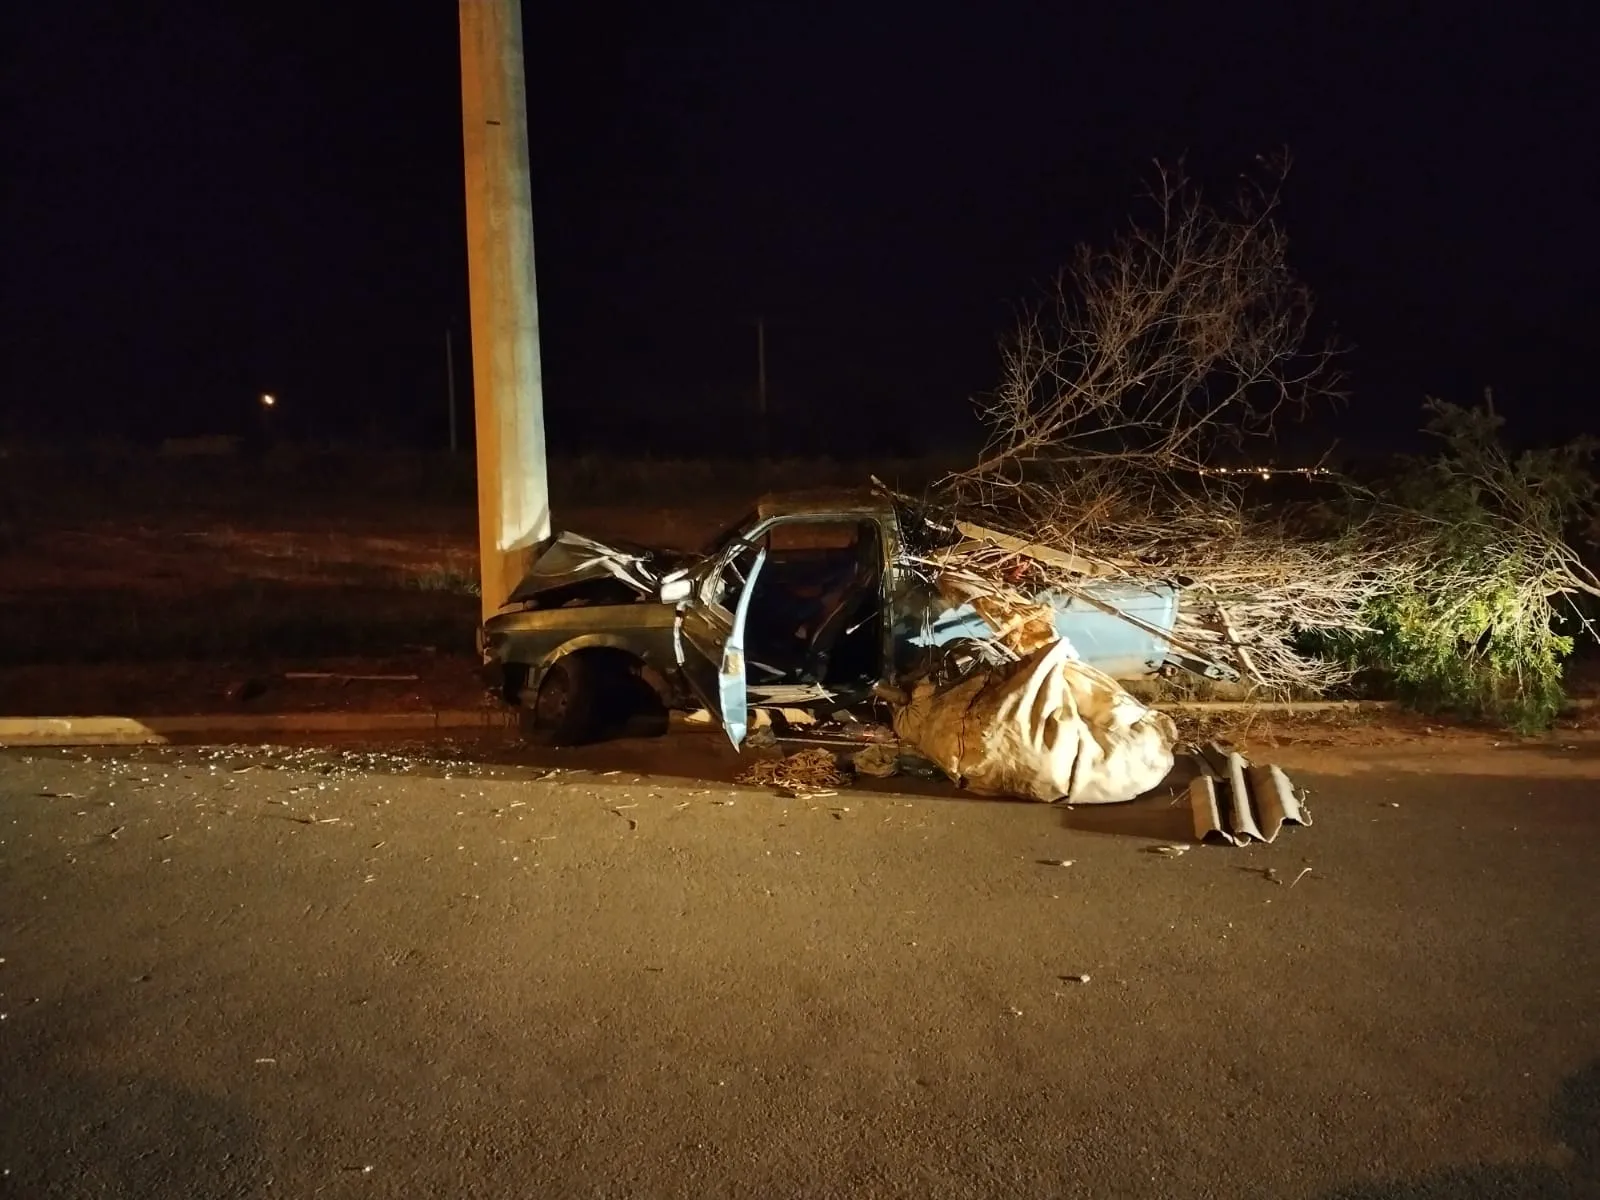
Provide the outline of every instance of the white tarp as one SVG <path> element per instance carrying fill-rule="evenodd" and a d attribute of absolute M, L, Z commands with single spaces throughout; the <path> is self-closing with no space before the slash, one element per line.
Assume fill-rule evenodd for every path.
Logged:
<path fill-rule="evenodd" d="M 1172 769 L 1177 731 L 1170 717 L 1145 707 L 1108 675 L 1074 658 L 1071 643 L 1061 640 L 1040 648 L 1018 662 L 983 670 L 942 688 L 924 681 L 895 715 L 895 733 L 963 786 L 977 793 L 1076 804 L 1127 802 L 1159 785 Z"/>

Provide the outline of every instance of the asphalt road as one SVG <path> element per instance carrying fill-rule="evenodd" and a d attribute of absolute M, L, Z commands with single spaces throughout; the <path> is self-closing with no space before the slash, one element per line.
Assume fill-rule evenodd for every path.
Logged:
<path fill-rule="evenodd" d="M 1163 800 L 1101 813 L 880 791 L 796 801 L 697 779 L 570 773 L 538 782 L 531 767 L 452 765 L 378 756 L 254 755 L 191 749 L 112 754 L 0 754 L 0 1195 L 21 1197 L 1040 1196 L 1358 1198 L 1600 1196 L 1600 771 L 1552 778 L 1443 774 L 1452 766 L 1309 777 L 1316 823 L 1251 851 L 1203 847 L 1169 859 L 1148 850 L 1185 823 Z"/>

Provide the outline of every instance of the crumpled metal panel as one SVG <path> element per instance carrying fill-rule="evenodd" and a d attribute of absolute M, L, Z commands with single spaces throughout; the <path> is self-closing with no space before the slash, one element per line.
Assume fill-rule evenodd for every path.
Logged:
<path fill-rule="evenodd" d="M 1115 581 L 1097 581 L 1084 583 L 1083 591 L 1133 620 L 1108 612 L 1075 595 L 1044 593 L 1032 598 L 1036 603 L 1049 605 L 1054 611 L 1056 634 L 1071 643 L 1080 660 L 1116 678 L 1138 678 L 1156 673 L 1168 658 L 1170 644 L 1156 631 L 1171 632 L 1177 616 L 1178 590 L 1172 587 L 1151 587 Z M 911 632 L 910 642 L 930 650 L 962 639 L 989 641 L 996 631 L 969 601 L 930 610 L 922 629 Z"/>
<path fill-rule="evenodd" d="M 1309 826 L 1313 820 L 1289 778 L 1277 765 L 1253 765 L 1237 752 L 1228 752 L 1212 742 L 1199 751 L 1203 772 L 1191 781 L 1189 793 L 1196 839 L 1240 846 L 1255 842 L 1272 843 L 1285 825 Z"/>
<path fill-rule="evenodd" d="M 617 548 L 570 532 L 560 532 L 544 544 L 533 558 L 527 574 L 511 595 L 511 602 L 523 602 L 545 591 L 608 577 L 619 580 L 645 596 L 653 596 L 662 573 L 661 554 L 650 550 Z"/>

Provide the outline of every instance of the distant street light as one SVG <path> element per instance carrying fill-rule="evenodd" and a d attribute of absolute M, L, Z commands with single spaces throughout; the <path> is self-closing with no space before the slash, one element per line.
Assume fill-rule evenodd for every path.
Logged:
<path fill-rule="evenodd" d="M 276 404 L 276 399 L 274 395 L 267 393 L 260 397 L 261 404 L 267 408 L 273 408 Z"/>

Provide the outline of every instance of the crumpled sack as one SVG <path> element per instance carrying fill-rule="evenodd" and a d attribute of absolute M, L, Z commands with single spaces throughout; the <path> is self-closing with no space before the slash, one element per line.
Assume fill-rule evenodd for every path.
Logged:
<path fill-rule="evenodd" d="M 924 680 L 895 714 L 893 725 L 899 737 L 933 762 L 960 785 L 976 793 L 1075 804 L 1115 803 L 1130 800 L 1158 786 L 1173 768 L 1177 729 L 1169 716 L 1144 706 L 1107 674 L 1075 659 L 1072 644 L 1060 639 L 1013 664 L 982 669 L 946 687 Z"/>

